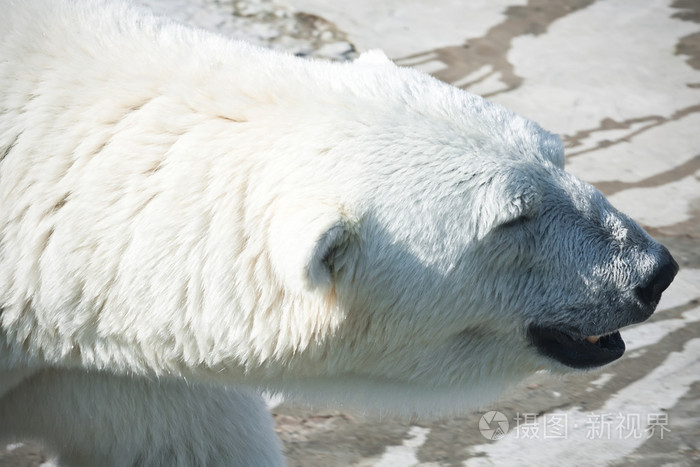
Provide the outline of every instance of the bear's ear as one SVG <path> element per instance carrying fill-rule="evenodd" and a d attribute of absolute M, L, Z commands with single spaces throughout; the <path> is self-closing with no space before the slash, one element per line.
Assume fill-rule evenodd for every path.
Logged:
<path fill-rule="evenodd" d="M 565 165 L 565 152 L 563 143 L 561 139 L 558 135 L 547 132 L 545 132 L 546 134 L 541 143 L 542 155 L 555 166 L 563 170 Z"/>
<path fill-rule="evenodd" d="M 518 193 L 507 196 L 501 203 L 501 208 L 495 213 L 494 226 L 502 225 L 516 222 L 523 219 L 533 216 L 537 211 L 541 198 L 540 193 L 532 186 L 526 186 Z"/>
<path fill-rule="evenodd" d="M 337 272 L 344 268 L 352 266 L 353 261 L 350 254 L 351 246 L 354 241 L 355 222 L 339 209 L 330 206 L 312 207 L 314 203 L 304 205 L 304 210 L 291 210 L 286 212 L 295 212 L 294 216 L 284 215 L 272 221 L 269 244 L 271 257 L 274 269 L 280 279 L 288 286 L 296 290 L 305 289 L 330 288 Z"/>
<path fill-rule="evenodd" d="M 495 228 L 520 221 L 536 215 L 541 205 L 542 194 L 538 188 L 539 184 L 535 174 L 528 174 L 528 171 L 515 167 L 509 170 L 505 170 L 490 179 L 477 204 L 475 224 L 479 226 L 477 236 L 482 238 Z"/>
<path fill-rule="evenodd" d="M 355 230 L 348 219 L 340 218 L 329 226 L 318 238 L 306 262 L 306 278 L 310 287 L 330 287 L 336 273 L 345 267 L 350 266 L 352 262 L 349 247 L 355 236 L 352 234 Z"/>

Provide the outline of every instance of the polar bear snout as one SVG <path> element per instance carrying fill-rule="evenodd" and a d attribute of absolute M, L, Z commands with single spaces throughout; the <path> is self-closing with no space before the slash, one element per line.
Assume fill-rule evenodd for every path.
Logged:
<path fill-rule="evenodd" d="M 641 286 L 635 288 L 635 294 L 645 308 L 649 308 L 651 313 L 659 302 L 662 294 L 672 282 L 676 275 L 679 269 L 679 265 L 674 259 L 665 247 L 663 248 L 662 259 L 659 263 L 658 267 L 654 270 L 649 280 Z"/>

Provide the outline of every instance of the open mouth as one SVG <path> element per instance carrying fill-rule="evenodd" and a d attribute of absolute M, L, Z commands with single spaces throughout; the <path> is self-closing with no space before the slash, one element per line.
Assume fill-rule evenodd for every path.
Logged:
<path fill-rule="evenodd" d="M 546 327 L 530 326 L 529 331 L 529 338 L 540 353 L 570 367 L 578 369 L 589 369 L 607 364 L 621 357 L 625 350 L 625 344 L 618 331 L 602 336 L 588 336 L 578 335 Z"/>

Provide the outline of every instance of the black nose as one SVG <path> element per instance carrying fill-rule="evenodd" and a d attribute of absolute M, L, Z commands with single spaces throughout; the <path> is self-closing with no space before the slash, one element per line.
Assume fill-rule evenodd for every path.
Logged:
<path fill-rule="evenodd" d="M 664 259 L 649 282 L 646 284 L 637 288 L 636 291 L 638 297 L 643 304 L 653 306 L 657 305 L 661 297 L 662 293 L 672 282 L 679 269 L 678 265 L 669 252 L 665 250 Z"/>

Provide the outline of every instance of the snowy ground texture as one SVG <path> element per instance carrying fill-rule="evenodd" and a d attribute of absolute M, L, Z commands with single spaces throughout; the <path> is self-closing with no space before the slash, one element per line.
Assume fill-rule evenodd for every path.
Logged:
<path fill-rule="evenodd" d="M 315 0 L 137 0 L 180 20 L 277 49 L 337 60 L 351 59 L 364 49 L 381 48 L 400 64 L 426 70 L 441 79 L 504 104 L 562 135 L 568 148 L 568 170 L 599 187 L 617 207 L 633 216 L 669 248 L 683 268 L 651 320 L 622 332 L 630 350 L 623 359 L 599 372 L 556 379 L 538 374 L 485 410 L 449 420 L 408 423 L 329 411 L 315 412 L 281 403 L 274 410 L 290 466 L 498 466 L 503 465 L 700 466 L 700 0 L 357 0 L 346 2 Z M 0 466 L 36 466 L 47 460 L 38 447 L 24 444 L 0 451 Z"/>

